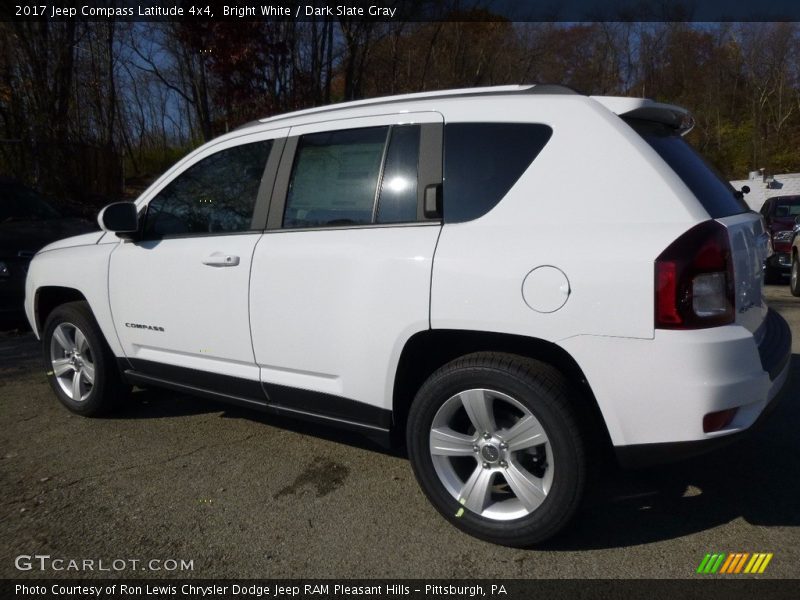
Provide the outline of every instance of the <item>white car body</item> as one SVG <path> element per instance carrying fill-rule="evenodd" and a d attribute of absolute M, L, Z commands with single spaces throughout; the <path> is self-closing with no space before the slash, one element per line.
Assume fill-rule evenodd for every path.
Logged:
<path fill-rule="evenodd" d="M 413 342 L 437 332 L 489 335 L 551 350 L 577 367 L 595 400 L 610 441 L 622 456 L 626 448 L 717 439 L 749 428 L 782 387 L 788 372 L 788 360 L 767 373 L 759 356 L 769 310 L 761 296 L 760 270 L 767 248 L 757 213 L 744 213 L 718 219 L 729 234 L 737 288 L 735 321 L 722 326 L 687 330 L 659 330 L 654 321 L 654 261 L 676 238 L 711 217 L 686 184 L 618 114 L 669 122 L 687 117 L 685 110 L 640 99 L 592 97 L 512 86 L 393 97 L 309 110 L 251 124 L 205 144 L 172 167 L 135 201 L 141 210 L 187 168 L 221 150 L 256 140 L 279 140 L 286 143 L 278 172 L 299 135 L 386 125 L 472 123 L 538 123 L 552 127 L 551 139 L 496 206 L 478 218 L 455 223 L 429 218 L 410 224 L 284 229 L 279 225 L 237 235 L 211 235 L 144 241 L 122 240 L 113 233 L 89 234 L 55 243 L 41 250 L 30 265 L 25 309 L 36 334 L 42 331 L 42 290 L 58 288 L 60 297 L 86 299 L 110 347 L 133 383 L 164 385 L 383 435 L 399 425 L 409 400 L 398 391 L 398 369 Z M 703 415 L 737 407 L 736 417 L 722 429 L 704 433 Z M 203 264 L 214 256 L 237 261 L 231 268 Z"/>

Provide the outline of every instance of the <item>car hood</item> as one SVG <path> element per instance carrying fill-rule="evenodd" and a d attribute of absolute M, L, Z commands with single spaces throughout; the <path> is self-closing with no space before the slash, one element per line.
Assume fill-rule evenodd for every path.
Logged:
<path fill-rule="evenodd" d="M 93 231 L 95 227 L 89 222 L 81 219 L 68 218 L 66 219 L 15 221 L 0 223 L 0 256 L 7 257 L 18 256 L 20 252 L 27 253 L 34 253 L 49 244 L 56 241 Z M 99 235 L 103 232 L 95 232 Z"/>

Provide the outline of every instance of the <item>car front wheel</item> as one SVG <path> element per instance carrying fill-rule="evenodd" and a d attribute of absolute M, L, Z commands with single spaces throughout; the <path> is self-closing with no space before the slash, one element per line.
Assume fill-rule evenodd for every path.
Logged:
<path fill-rule="evenodd" d="M 49 381 L 58 398 L 70 411 L 86 416 L 94 416 L 109 412 L 130 389 L 121 379 L 112 353 L 107 345 L 87 303 L 83 302 L 72 302 L 56 307 L 48 317 L 43 332 L 43 357 Z"/>
<path fill-rule="evenodd" d="M 800 296 L 800 258 L 798 258 L 798 254 L 794 252 L 792 263 L 790 281 L 790 290 L 792 294 L 797 297 Z"/>
<path fill-rule="evenodd" d="M 585 460 L 584 445 L 570 400 L 570 389 L 559 372 L 542 363 L 514 355 L 494 353 L 477 353 L 455 360 L 434 373 L 419 391 L 410 412 L 407 433 L 408 451 L 415 474 L 425 494 L 442 515 L 457 527 L 474 536 L 499 544 L 523 547 L 541 542 L 555 535 L 570 519 L 580 502 L 585 478 Z"/>

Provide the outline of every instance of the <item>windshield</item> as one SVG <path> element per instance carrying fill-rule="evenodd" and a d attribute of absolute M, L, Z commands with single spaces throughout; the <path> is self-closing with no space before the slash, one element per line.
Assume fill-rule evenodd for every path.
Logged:
<path fill-rule="evenodd" d="M 778 218 L 784 218 L 789 217 L 794 218 L 800 215 L 800 197 L 799 197 L 777 201 L 774 211 L 774 216 Z"/>
<path fill-rule="evenodd" d="M 712 218 L 721 218 L 750 211 L 744 200 L 738 196 L 732 186 L 707 161 L 679 136 L 675 130 L 664 125 L 648 121 L 633 119 L 625 120 L 661 157 L 681 179 L 697 198 Z"/>
<path fill-rule="evenodd" d="M 34 191 L 20 186 L 3 186 L 0 190 L 0 222 L 56 219 L 61 217 L 60 213 L 44 200 Z"/>

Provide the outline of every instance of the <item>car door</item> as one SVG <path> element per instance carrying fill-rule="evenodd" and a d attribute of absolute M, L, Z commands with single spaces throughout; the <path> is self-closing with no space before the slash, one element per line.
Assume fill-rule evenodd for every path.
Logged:
<path fill-rule="evenodd" d="M 116 329 L 129 365 L 136 373 L 206 389 L 218 389 L 236 396 L 262 397 L 250 338 L 248 292 L 252 253 L 266 223 L 268 202 L 287 128 L 267 133 L 243 136 L 211 146 L 193 158 L 146 200 L 141 240 L 121 243 L 110 256 L 109 297 Z"/>
<path fill-rule="evenodd" d="M 429 328 L 430 280 L 433 256 L 441 225 L 434 201 L 441 184 L 442 152 L 442 116 L 434 112 L 348 119 L 291 128 L 275 186 L 267 230 L 255 248 L 250 293 L 250 313 L 255 357 L 270 404 L 283 410 L 337 420 L 341 424 L 387 429 L 389 423 L 395 370 L 403 345 L 413 334 Z"/>

